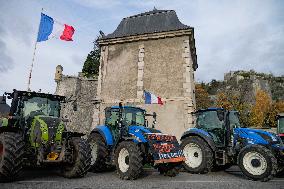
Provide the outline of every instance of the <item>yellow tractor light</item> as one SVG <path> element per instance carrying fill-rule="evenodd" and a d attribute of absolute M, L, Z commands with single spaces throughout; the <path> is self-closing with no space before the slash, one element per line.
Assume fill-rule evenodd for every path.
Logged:
<path fill-rule="evenodd" d="M 55 152 L 51 152 L 47 155 L 47 159 L 50 160 L 56 160 L 59 156 L 59 154 Z"/>

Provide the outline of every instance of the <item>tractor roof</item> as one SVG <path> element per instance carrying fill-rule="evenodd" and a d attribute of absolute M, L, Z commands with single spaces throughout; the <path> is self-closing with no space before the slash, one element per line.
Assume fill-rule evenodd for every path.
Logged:
<path fill-rule="evenodd" d="M 198 112 L 211 111 L 224 110 L 226 110 L 224 108 L 212 107 L 205 109 L 200 109 L 195 112 Z"/>
<path fill-rule="evenodd" d="M 123 106 L 121 107 L 125 109 L 130 108 L 139 109 L 143 111 L 146 111 L 142 108 L 133 106 Z M 111 109 L 119 109 L 119 106 L 112 106 Z"/>
<path fill-rule="evenodd" d="M 211 108 L 204 109 L 200 109 L 195 112 L 196 113 L 200 112 L 213 111 L 226 111 L 226 109 L 217 107 L 209 107 Z M 229 112 L 237 112 L 239 111 L 233 110 L 229 110 Z M 284 114 L 283 115 L 284 117 Z"/>
<path fill-rule="evenodd" d="M 51 94 L 45 93 L 34 92 L 33 90 L 33 92 L 29 91 L 19 91 L 14 89 L 13 92 L 14 93 L 5 93 L 8 95 L 12 98 L 16 92 L 18 96 L 22 96 L 35 97 L 40 97 L 47 98 L 51 99 L 58 100 L 62 101 L 65 100 L 65 97 L 63 96 Z"/>

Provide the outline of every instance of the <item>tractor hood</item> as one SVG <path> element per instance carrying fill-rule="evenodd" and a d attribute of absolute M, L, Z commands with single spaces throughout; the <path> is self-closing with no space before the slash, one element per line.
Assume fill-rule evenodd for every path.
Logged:
<path fill-rule="evenodd" d="M 62 133 L 65 129 L 65 125 L 64 124 L 60 118 L 56 117 L 41 115 L 37 115 L 32 118 L 31 123 L 30 132 L 29 130 L 30 136 L 30 140 L 31 144 L 33 147 L 37 147 L 41 144 L 46 144 L 50 142 L 61 142 L 62 137 Z"/>
<path fill-rule="evenodd" d="M 151 128 L 140 126 L 129 126 L 129 134 L 133 136 L 138 140 L 136 141 L 143 142 L 147 142 L 147 139 L 146 139 L 144 134 L 149 133 L 160 133 L 162 132 L 156 129 L 152 128 Z"/>
<path fill-rule="evenodd" d="M 245 139 L 248 144 L 260 144 L 264 145 L 279 144 L 281 143 L 281 139 L 275 134 L 270 132 L 265 131 L 256 129 L 244 128 L 235 128 L 234 131 L 234 135 L 238 135 L 240 137 L 233 137 L 236 138 L 240 138 Z"/>

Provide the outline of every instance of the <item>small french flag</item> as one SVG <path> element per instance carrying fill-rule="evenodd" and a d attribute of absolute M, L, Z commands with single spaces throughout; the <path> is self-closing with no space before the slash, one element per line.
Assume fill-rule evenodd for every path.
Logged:
<path fill-rule="evenodd" d="M 149 92 L 145 91 L 144 90 L 145 104 L 158 104 L 163 105 L 163 103 L 161 99 L 161 97 L 157 97 L 157 96 Z"/>

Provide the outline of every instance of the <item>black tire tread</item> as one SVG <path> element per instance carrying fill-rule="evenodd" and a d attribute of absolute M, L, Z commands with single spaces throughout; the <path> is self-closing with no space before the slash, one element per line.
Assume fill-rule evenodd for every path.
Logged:
<path fill-rule="evenodd" d="M 139 147 L 138 145 L 131 141 L 125 141 L 121 142 L 116 150 L 115 155 L 115 163 L 117 171 L 117 173 L 121 179 L 126 180 L 134 180 L 136 179 L 142 174 L 143 170 L 143 161 L 142 152 Z M 127 172 L 123 173 L 119 170 L 118 160 L 118 156 L 121 148 L 125 148 L 128 150 L 129 154 L 129 168 Z"/>
<path fill-rule="evenodd" d="M 1 161 L 0 164 L 0 182 L 10 182 L 16 180 L 20 175 L 21 171 L 23 167 L 23 159 L 25 148 L 25 143 L 21 134 L 20 133 L 10 132 L 2 132 L 4 133 L 0 133 L 0 140 L 2 141 L 4 150 L 2 163 Z"/>
<path fill-rule="evenodd" d="M 277 164 L 277 160 L 271 151 L 267 148 L 263 146 L 259 145 L 251 145 L 253 146 L 248 146 L 243 148 L 239 154 L 238 157 L 238 164 L 241 170 L 247 179 L 248 178 L 250 180 L 258 180 L 264 182 L 271 180 L 277 173 L 278 168 Z M 268 156 L 268 160 L 271 160 L 271 170 L 269 174 L 268 172 L 268 175 L 261 178 L 259 178 L 251 177 L 250 175 L 246 174 L 242 165 L 239 164 L 241 164 L 242 152 L 249 149 L 250 148 L 254 147 L 252 148 L 258 148 L 261 152 L 262 150 L 264 154 Z"/>
<path fill-rule="evenodd" d="M 85 140 L 81 138 L 72 138 L 71 140 L 72 144 L 76 150 L 75 150 L 77 157 L 74 164 L 70 166 L 71 165 L 67 165 L 69 169 L 66 169 L 66 167 L 63 167 L 62 170 L 63 176 L 67 178 L 77 178 L 84 177 L 87 173 L 90 168 L 91 160 L 91 150 L 89 145 L 86 140 Z"/>
<path fill-rule="evenodd" d="M 108 170 L 108 167 L 110 167 L 106 164 L 108 157 L 109 154 L 107 146 L 103 138 L 100 134 L 96 133 L 91 133 L 88 139 L 89 144 L 90 143 L 94 140 L 97 144 L 98 149 L 97 158 L 93 165 L 91 165 L 91 171 L 94 172 L 102 172 Z"/>
<path fill-rule="evenodd" d="M 204 174 L 209 172 L 212 170 L 214 163 L 213 152 L 209 145 L 208 145 L 206 141 L 205 141 L 201 138 L 197 136 L 190 136 L 188 137 L 187 137 L 181 141 L 181 146 L 182 150 L 188 143 L 195 143 L 200 146 L 203 151 L 204 149 L 204 153 L 203 154 L 205 163 L 201 163 L 201 165 L 197 168 L 189 168 L 184 161 L 183 166 L 187 172 L 193 173 L 196 174 Z"/>

